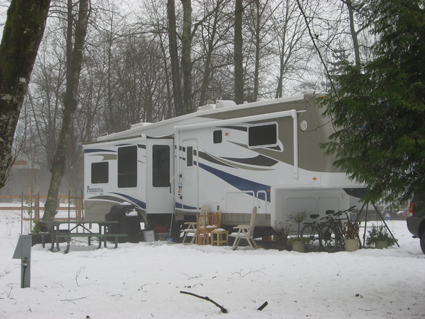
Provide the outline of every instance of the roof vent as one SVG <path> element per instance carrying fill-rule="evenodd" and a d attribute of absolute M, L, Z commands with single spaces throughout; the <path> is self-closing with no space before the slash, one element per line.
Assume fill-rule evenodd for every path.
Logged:
<path fill-rule="evenodd" d="M 217 100 L 216 108 L 220 108 L 232 106 L 236 106 L 236 103 L 234 101 L 230 100 Z"/>
<path fill-rule="evenodd" d="M 197 111 L 204 111 L 214 109 L 216 108 L 216 105 L 214 104 L 210 104 L 203 106 L 199 106 L 197 109 Z"/>
<path fill-rule="evenodd" d="M 136 128 L 143 127 L 153 124 L 150 122 L 141 122 L 139 123 L 138 123 L 130 125 L 130 129 L 134 129 Z"/>

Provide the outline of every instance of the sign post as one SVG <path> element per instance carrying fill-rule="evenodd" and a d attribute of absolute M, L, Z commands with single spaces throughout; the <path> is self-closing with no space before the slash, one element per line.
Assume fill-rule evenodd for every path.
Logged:
<path fill-rule="evenodd" d="M 30 279 L 31 261 L 31 257 L 32 235 L 20 235 L 13 257 L 13 259 L 21 259 L 21 288 L 30 287 Z"/>

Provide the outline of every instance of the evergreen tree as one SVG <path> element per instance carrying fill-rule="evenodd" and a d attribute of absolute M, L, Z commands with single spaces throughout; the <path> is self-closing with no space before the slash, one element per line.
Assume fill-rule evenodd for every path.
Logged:
<path fill-rule="evenodd" d="M 334 154 L 338 157 L 334 164 L 343 169 L 353 178 L 368 185 L 370 191 L 365 199 L 372 201 L 384 200 L 393 202 L 408 199 L 416 192 L 425 193 L 425 7 L 424 0 L 373 0 L 370 7 L 375 18 L 372 30 L 378 39 L 374 47 L 375 60 L 364 64 L 355 66 L 346 64 L 343 74 L 337 79 L 338 92 L 331 92 L 323 102 L 327 108 L 325 112 L 333 118 L 336 129 L 329 142 L 323 145 L 328 154 Z"/>

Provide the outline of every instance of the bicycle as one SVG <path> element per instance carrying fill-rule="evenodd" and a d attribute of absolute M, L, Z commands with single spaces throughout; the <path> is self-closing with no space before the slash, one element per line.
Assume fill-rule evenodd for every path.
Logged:
<path fill-rule="evenodd" d="M 319 235 L 320 244 L 323 249 L 328 252 L 333 252 L 339 247 L 343 249 L 345 245 L 345 235 L 346 231 L 345 227 L 350 223 L 350 219 L 347 212 L 354 208 L 356 206 L 353 206 L 345 210 L 334 213 L 329 213 L 326 218 L 326 222 L 322 224 L 320 228 Z M 340 216 L 344 213 L 348 222 L 343 225 Z"/>
<path fill-rule="evenodd" d="M 305 245 L 307 251 L 313 252 L 321 250 L 320 237 L 320 231 L 321 227 L 322 227 L 328 223 L 328 220 L 321 222 L 317 222 L 317 218 L 321 215 L 317 214 L 311 214 L 310 217 L 314 221 L 310 222 L 305 222 L 303 227 L 301 231 L 301 236 L 310 239 Z M 327 210 L 325 215 L 333 214 L 335 210 Z M 324 217 L 320 219 L 327 219 L 327 217 Z"/>
<path fill-rule="evenodd" d="M 321 215 L 317 214 L 311 214 L 310 217 L 314 221 L 312 222 L 305 222 L 300 234 L 301 234 L 301 237 L 309 238 L 309 241 L 305 243 L 305 248 L 307 251 L 314 252 L 318 251 L 320 248 L 320 235 L 319 235 L 321 224 L 317 222 L 317 218 Z"/>

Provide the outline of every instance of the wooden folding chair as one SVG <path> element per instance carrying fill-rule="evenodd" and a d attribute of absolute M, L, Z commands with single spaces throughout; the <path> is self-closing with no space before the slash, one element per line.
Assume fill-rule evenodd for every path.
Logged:
<path fill-rule="evenodd" d="M 215 226 L 216 228 L 220 228 L 221 224 L 221 217 L 222 213 L 220 212 L 214 212 L 216 213 L 212 213 L 211 224 L 211 226 Z"/>
<path fill-rule="evenodd" d="M 211 232 L 216 229 L 220 228 L 221 222 L 221 213 L 219 212 L 213 212 L 210 217 L 210 221 L 209 225 L 206 226 L 206 232 L 207 232 L 206 236 L 207 244 L 209 244 L 209 239 L 211 236 Z"/>
<path fill-rule="evenodd" d="M 197 216 L 196 240 L 196 243 L 200 245 L 204 245 L 206 240 L 207 244 L 209 244 L 209 235 L 208 228 L 210 219 L 209 212 L 209 206 L 205 205 L 201 207 L 201 211 Z"/>

